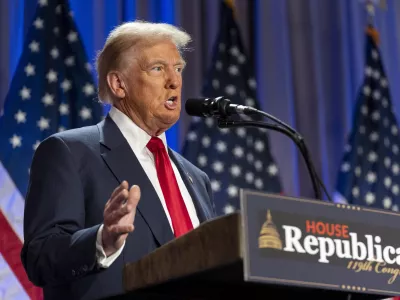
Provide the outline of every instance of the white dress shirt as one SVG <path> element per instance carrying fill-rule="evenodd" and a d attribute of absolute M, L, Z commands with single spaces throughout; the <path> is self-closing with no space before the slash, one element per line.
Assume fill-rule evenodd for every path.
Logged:
<path fill-rule="evenodd" d="M 153 186 L 160 200 L 172 230 L 173 231 L 172 223 L 171 220 L 157 175 L 154 157 L 146 146 L 152 137 L 134 123 L 130 118 L 113 106 L 112 106 L 109 113 L 111 118 L 116 124 L 127 141 Z M 177 168 L 171 159 L 171 164 L 181 193 L 185 203 L 189 215 L 194 228 L 199 227 L 199 222 L 193 201 L 185 185 Z M 115 259 L 119 256 L 123 249 L 125 244 L 115 253 L 107 258 L 102 247 L 102 243 L 101 234 L 103 225 L 101 225 L 97 235 L 96 250 L 97 248 L 97 258 L 98 264 L 102 267 L 109 267 Z M 158 136 L 163 142 L 167 150 L 166 134 L 164 133 Z M 129 182 L 131 187 L 135 182 Z"/>

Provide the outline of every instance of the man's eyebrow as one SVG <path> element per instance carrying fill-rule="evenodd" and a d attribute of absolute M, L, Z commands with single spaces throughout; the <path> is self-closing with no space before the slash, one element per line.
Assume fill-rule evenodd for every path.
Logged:
<path fill-rule="evenodd" d="M 167 61 L 160 59 L 155 59 L 157 60 L 153 60 L 148 63 L 150 65 L 161 64 L 166 65 L 168 64 Z M 185 66 L 186 64 L 187 63 L 183 60 L 179 60 L 178 62 L 174 63 L 174 66 L 178 65 L 182 65 Z"/>

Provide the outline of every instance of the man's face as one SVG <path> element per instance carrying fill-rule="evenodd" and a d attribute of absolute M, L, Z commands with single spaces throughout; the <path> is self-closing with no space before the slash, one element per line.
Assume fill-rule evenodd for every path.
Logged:
<path fill-rule="evenodd" d="M 132 61 L 126 73 L 125 82 L 128 94 L 127 100 L 123 105 L 127 108 L 132 119 L 136 123 L 148 132 L 159 134 L 169 128 L 178 121 L 180 114 L 181 106 L 182 71 L 184 66 L 184 62 L 176 46 L 171 41 L 161 41 L 149 46 L 144 46 L 139 50 L 127 53 L 132 56 Z"/>

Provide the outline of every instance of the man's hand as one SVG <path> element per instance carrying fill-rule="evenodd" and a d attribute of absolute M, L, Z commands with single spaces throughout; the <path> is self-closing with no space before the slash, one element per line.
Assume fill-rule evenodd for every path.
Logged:
<path fill-rule="evenodd" d="M 128 234 L 134 230 L 134 226 L 133 224 L 138 203 L 140 199 L 140 190 L 138 186 L 134 185 L 128 191 L 128 183 L 124 180 L 113 192 L 110 198 L 105 205 L 104 214 L 104 225 L 102 233 L 103 248 L 107 256 L 108 257 L 114 253 L 122 246 L 128 235 Z"/>

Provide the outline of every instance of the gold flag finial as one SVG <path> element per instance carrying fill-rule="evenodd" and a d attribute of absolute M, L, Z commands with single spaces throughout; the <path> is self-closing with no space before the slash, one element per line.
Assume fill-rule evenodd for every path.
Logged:
<path fill-rule="evenodd" d="M 224 0 L 225 4 L 232 10 L 234 17 L 236 17 L 236 11 L 235 4 L 235 0 Z"/>

